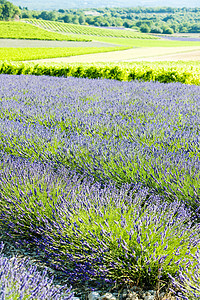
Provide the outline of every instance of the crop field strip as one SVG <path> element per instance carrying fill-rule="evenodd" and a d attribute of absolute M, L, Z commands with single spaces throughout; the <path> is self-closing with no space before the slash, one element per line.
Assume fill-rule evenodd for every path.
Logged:
<path fill-rule="evenodd" d="M 129 48 L 130 47 L 66 47 L 62 48 L 56 47 L 50 48 L 52 47 L 34 48 L 15 48 L 8 47 L 4 48 L 0 48 L 0 60 L 3 61 L 7 60 L 8 61 L 14 61 L 33 60 L 49 58 L 55 58 L 68 57 L 80 55 L 96 53 L 105 52 L 111 52 Z"/>
<path fill-rule="evenodd" d="M 192 85 L 200 85 L 200 62 L 196 61 L 184 62 L 156 62 L 152 63 L 148 62 L 132 62 L 110 63 L 97 63 L 93 64 L 85 63 L 74 63 L 63 65 L 63 63 L 43 63 L 27 62 L 23 63 L 19 62 L 0 62 L 0 74 L 15 74 L 44 75 L 62 77 L 78 77 L 95 79 L 100 78 L 115 79 L 121 81 L 130 81 L 134 80 L 145 81 L 157 81 L 162 83 L 179 82 Z"/>
<path fill-rule="evenodd" d="M 199 56 L 196 54 L 200 53 L 200 46 L 196 47 L 162 47 L 150 48 L 146 47 L 142 48 L 129 48 L 127 49 L 117 48 L 118 51 L 108 53 L 104 53 L 99 51 L 98 54 L 88 54 L 81 56 L 76 56 L 72 58 L 60 58 L 49 60 L 49 62 L 72 63 L 87 63 L 91 62 L 92 63 L 103 62 L 107 63 L 112 62 L 119 62 L 134 61 L 139 59 L 142 60 L 155 59 L 159 60 L 159 57 L 164 60 L 167 60 L 164 58 L 171 54 L 180 56 L 182 55 L 189 59 L 190 55 L 194 54 L 198 56 L 196 57 L 197 61 Z M 40 62 L 48 62 L 48 60 L 44 60 Z M 195 58 L 196 56 L 194 56 L 194 60 Z M 36 61 L 37 63 L 40 61 Z"/>
<path fill-rule="evenodd" d="M 156 288 L 161 280 L 164 291 L 170 283 L 176 290 L 189 297 L 200 296 L 198 289 L 200 278 L 199 273 L 200 263 L 199 249 L 200 237 L 199 225 L 200 183 L 200 142 L 200 110 L 200 87 L 175 83 L 165 84 L 157 82 L 121 82 L 114 80 L 102 79 L 41 77 L 26 75 L 0 75 L 1 90 L 0 95 L 0 146 L 1 150 L 0 183 L 1 202 L 0 227 L 19 244 L 35 248 L 39 258 L 46 261 L 50 267 L 59 270 L 70 284 L 99 283 L 105 281 L 111 286 L 126 282 L 147 288 Z"/>

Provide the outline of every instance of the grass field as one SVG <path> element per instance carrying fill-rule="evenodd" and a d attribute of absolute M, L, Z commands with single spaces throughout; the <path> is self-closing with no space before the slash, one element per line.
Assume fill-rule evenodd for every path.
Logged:
<path fill-rule="evenodd" d="M 120 45 L 125 45 L 133 47 L 183 47 L 200 46 L 200 42 L 179 41 L 175 41 L 160 39 L 125 39 L 121 38 L 101 37 L 97 37 L 97 35 L 94 39 L 94 40 L 102 42 L 113 43 Z M 89 38 L 89 36 L 85 36 L 85 38 Z"/>
<path fill-rule="evenodd" d="M 122 48 L 120 47 L 87 47 L 71 47 L 60 48 L 56 47 L 56 48 L 45 47 L 43 48 L 0 48 L 0 60 L 3 61 L 7 60 L 8 61 L 22 61 L 27 60 L 25 61 L 32 60 L 43 59 L 68 57 L 87 54 L 104 52 L 115 51 L 116 51 Z"/>
<path fill-rule="evenodd" d="M 117 62 L 132 61 L 140 59 L 141 60 L 148 60 L 148 58 L 152 59 L 156 56 L 159 61 L 159 57 L 164 60 L 167 55 L 172 55 L 179 54 L 181 57 L 181 54 L 186 56 L 189 61 L 191 53 L 199 53 L 200 49 L 200 45 L 199 47 L 159 47 L 151 48 L 153 47 L 147 48 L 149 47 L 137 48 L 127 49 L 123 50 L 119 47 L 117 52 L 104 53 L 92 54 L 80 56 L 76 56 L 72 58 L 60 58 L 49 60 L 49 62 L 53 62 L 68 63 L 73 62 L 78 63 L 86 63 L 93 62 L 91 63 L 104 62 Z M 43 62 L 48 62 L 48 60 L 43 60 Z M 199 58 L 197 55 L 197 60 Z"/>
<path fill-rule="evenodd" d="M 4 22 L 0 21 L 0 38 L 21 39 L 28 39 L 49 40 L 63 40 L 69 41 L 67 40 L 77 41 L 75 40 L 79 41 L 88 40 L 80 37 L 73 37 L 70 35 L 65 35 L 58 33 L 53 32 L 34 26 L 33 25 L 21 22 Z"/>

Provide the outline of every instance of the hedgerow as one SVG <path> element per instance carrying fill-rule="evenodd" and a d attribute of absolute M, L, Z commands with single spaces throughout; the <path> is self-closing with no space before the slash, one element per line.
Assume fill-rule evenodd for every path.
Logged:
<path fill-rule="evenodd" d="M 200 85 L 200 72 L 199 67 L 173 67 L 169 66 L 163 67 L 161 64 L 161 67 L 157 66 L 149 66 L 145 64 L 134 65 L 133 67 L 129 66 L 125 67 L 116 65 L 114 66 L 105 65 L 101 66 L 95 65 L 90 66 L 78 64 L 78 65 L 54 66 L 49 66 L 47 65 L 19 63 L 17 64 L 6 62 L 0 64 L 0 74 L 12 74 L 19 75 L 21 74 L 44 75 L 62 77 L 68 77 L 68 76 L 92 79 L 99 78 L 115 79 L 121 81 L 130 81 L 134 80 L 151 81 L 158 81 L 164 83 L 176 82 L 180 82 L 185 84 L 189 84 Z"/>

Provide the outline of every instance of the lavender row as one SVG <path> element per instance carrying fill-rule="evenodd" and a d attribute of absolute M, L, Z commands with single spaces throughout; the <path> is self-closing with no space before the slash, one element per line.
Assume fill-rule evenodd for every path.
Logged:
<path fill-rule="evenodd" d="M 187 268 L 184 268 L 180 266 L 179 274 L 176 279 L 173 276 L 169 275 L 170 279 L 171 277 L 173 289 L 170 290 L 175 294 L 177 294 L 177 299 L 183 299 L 187 300 L 194 299 L 200 299 L 200 254 L 199 249 L 194 256 L 194 260 L 195 262 L 193 268 L 192 266 L 192 271 Z"/>
<path fill-rule="evenodd" d="M 183 200 L 194 208 L 198 212 L 200 199 L 199 178 L 200 161 L 199 134 L 200 112 L 198 108 L 200 103 L 200 87 L 183 85 L 179 83 L 173 84 L 130 82 L 120 82 L 109 80 L 94 80 L 74 78 L 59 78 L 28 76 L 18 76 L 0 75 L 1 91 L 0 95 L 1 117 L 0 127 L 1 137 L 0 148 L 11 154 L 45 162 L 53 161 L 55 166 L 64 165 L 83 173 L 84 172 L 94 176 L 98 181 L 105 182 L 112 180 L 119 185 L 126 183 L 137 182 L 154 189 L 160 194 L 164 195 L 169 199 Z"/>
<path fill-rule="evenodd" d="M 45 270 L 42 274 L 38 271 L 36 266 L 30 265 L 28 260 L 17 258 L 19 257 L 13 257 L 9 258 L 0 253 L 0 296 L 2 300 L 11 299 L 23 299 L 21 300 L 29 299 L 52 300 L 69 300 L 73 298 L 73 294 L 70 289 L 65 286 L 58 288 L 53 285 L 53 278 L 49 279 L 47 276 L 47 271 Z M 1 243 L 0 248 L 2 253 L 3 247 L 3 243 Z"/>
<path fill-rule="evenodd" d="M 18 246 L 25 245 L 28 250 L 34 247 L 39 259 L 46 262 L 50 267 L 61 272 L 63 279 L 69 280 L 73 284 L 86 282 L 98 284 L 105 282 L 123 284 L 135 284 L 155 289 L 160 279 L 167 285 L 171 284 L 169 276 L 178 277 L 180 265 L 184 270 L 192 271 L 197 262 L 194 258 L 198 251 L 200 239 L 200 229 L 199 224 L 195 225 L 193 212 L 178 200 L 170 204 L 164 201 L 162 197 L 156 195 L 149 189 L 139 184 L 125 185 L 119 189 L 111 183 L 102 186 L 94 180 L 85 178 L 85 173 L 81 177 L 63 167 L 56 170 L 53 166 L 30 161 L 26 159 L 7 156 L 1 154 L 0 185 L 1 200 L 0 207 L 0 224 L 4 231 L 15 240 Z"/>

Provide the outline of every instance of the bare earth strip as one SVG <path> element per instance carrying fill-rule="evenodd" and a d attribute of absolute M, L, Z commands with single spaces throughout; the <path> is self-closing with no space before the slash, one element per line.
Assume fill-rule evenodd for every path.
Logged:
<path fill-rule="evenodd" d="M 93 42 L 83 42 L 63 41 L 53 41 L 33 40 L 28 40 L 10 39 L 0 39 L 0 47 L 18 47 L 25 48 L 50 47 L 116 47 L 114 46 L 120 47 L 120 45 L 95 41 Z"/>
<path fill-rule="evenodd" d="M 170 55 L 160 56 L 144 58 L 140 58 L 133 60 L 136 61 L 147 61 L 151 62 L 158 61 L 181 61 L 179 60 L 186 61 L 200 61 L 200 50 L 196 51 L 194 51 L 183 53 L 179 53 Z"/>
<path fill-rule="evenodd" d="M 188 47 L 173 47 L 168 48 L 164 47 L 156 47 L 154 48 L 150 47 L 140 48 L 136 48 L 125 50 L 112 52 L 93 54 L 88 54 L 70 57 L 55 58 L 49 59 L 45 59 L 35 60 L 34 62 L 42 62 L 75 63 L 84 63 L 107 62 L 114 62 L 137 61 L 151 61 L 182 60 L 200 60 L 200 46 L 190 46 Z"/>

